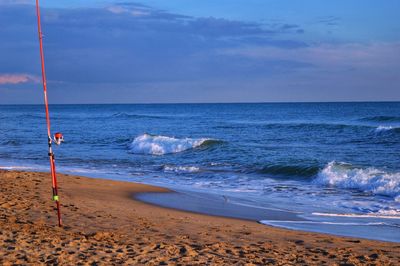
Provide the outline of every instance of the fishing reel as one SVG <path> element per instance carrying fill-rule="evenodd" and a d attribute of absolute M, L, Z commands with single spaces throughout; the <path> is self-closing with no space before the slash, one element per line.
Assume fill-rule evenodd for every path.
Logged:
<path fill-rule="evenodd" d="M 54 134 L 53 140 L 55 144 L 60 145 L 63 141 L 64 143 L 64 138 L 62 133 L 60 132 L 58 132 Z"/>

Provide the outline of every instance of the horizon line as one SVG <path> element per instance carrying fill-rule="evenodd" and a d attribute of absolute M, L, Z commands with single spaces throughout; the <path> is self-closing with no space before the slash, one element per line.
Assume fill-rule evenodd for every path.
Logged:
<path fill-rule="evenodd" d="M 269 101 L 259 102 L 253 101 L 245 102 L 156 102 L 134 103 L 49 103 L 49 105 L 175 105 L 194 104 L 192 105 L 199 104 L 199 105 L 206 104 L 287 104 L 310 103 L 400 103 L 400 100 L 391 100 L 373 101 L 353 100 L 351 101 L 273 101 L 267 102 Z M 42 105 L 45 103 L 0 103 L 0 106 L 15 105 Z"/>

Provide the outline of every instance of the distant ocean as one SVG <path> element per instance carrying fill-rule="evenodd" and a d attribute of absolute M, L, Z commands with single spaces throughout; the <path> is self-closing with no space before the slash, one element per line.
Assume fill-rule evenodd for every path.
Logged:
<path fill-rule="evenodd" d="M 241 205 L 280 209 L 294 212 L 308 219 L 308 223 L 288 221 L 262 221 L 275 226 L 350 235 L 357 231 L 356 236 L 400 242 L 400 102 L 386 103 L 276 103 L 254 104 L 165 104 L 131 105 L 50 105 L 53 132 L 62 131 L 66 142 L 55 150 L 57 166 L 60 172 L 155 184 L 175 189 L 222 195 Z M 43 105 L 1 105 L 0 110 L 0 168 L 48 171 L 48 165 L 44 109 Z"/>

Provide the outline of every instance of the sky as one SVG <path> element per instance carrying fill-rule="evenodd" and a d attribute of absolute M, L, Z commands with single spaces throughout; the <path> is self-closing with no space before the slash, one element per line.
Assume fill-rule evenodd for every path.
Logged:
<path fill-rule="evenodd" d="M 337 0 L 333 1 L 305 0 L 152 0 L 145 1 L 41 0 L 41 8 L 49 102 L 54 103 L 143 103 L 234 102 L 395 101 L 400 101 L 400 0 Z M 0 104 L 39 104 L 43 102 L 39 50 L 34 0 L 0 0 Z"/>

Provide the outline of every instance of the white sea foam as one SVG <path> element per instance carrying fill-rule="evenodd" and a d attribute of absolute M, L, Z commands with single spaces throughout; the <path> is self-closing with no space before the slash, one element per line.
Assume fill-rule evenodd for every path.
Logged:
<path fill-rule="evenodd" d="M 371 168 L 355 168 L 348 164 L 342 163 L 331 162 L 317 175 L 316 179 L 313 180 L 314 184 L 331 186 L 348 189 L 355 189 L 371 193 L 393 197 L 397 200 L 400 195 L 400 173 L 390 173 L 370 167 Z"/>
<path fill-rule="evenodd" d="M 0 166 L 0 169 L 5 170 L 30 170 L 34 169 L 32 167 L 18 166 Z"/>
<path fill-rule="evenodd" d="M 99 173 L 102 171 L 94 169 L 80 168 L 69 168 L 64 171 L 66 171 L 72 173 L 79 173 L 83 174 L 88 173 Z"/>
<path fill-rule="evenodd" d="M 315 212 L 311 214 L 317 216 L 335 217 L 339 217 L 358 218 L 375 218 L 394 219 L 400 219 L 400 211 L 398 210 L 394 210 L 386 211 L 382 210 L 376 213 L 360 214 L 349 214 L 329 213 L 323 213 Z"/>
<path fill-rule="evenodd" d="M 130 148 L 133 153 L 145 154 L 160 155 L 172 153 L 176 153 L 201 146 L 202 144 L 212 139 L 204 138 L 195 139 L 187 138 L 179 139 L 174 137 L 162 136 L 157 135 L 155 136 L 148 134 L 144 134 L 135 138 L 131 144 L 130 143 Z"/>
<path fill-rule="evenodd" d="M 391 126 L 378 126 L 375 131 L 378 132 L 387 131 L 393 129 L 393 127 Z"/>
<path fill-rule="evenodd" d="M 390 126 L 378 126 L 375 130 L 376 133 L 380 133 L 396 130 L 400 129 L 400 127 Z"/>
<path fill-rule="evenodd" d="M 267 220 L 261 220 L 260 223 L 263 224 L 267 225 L 285 227 L 283 224 L 318 224 L 333 225 L 354 226 L 370 226 L 385 225 L 392 226 L 394 225 L 384 223 L 382 222 L 370 222 L 366 223 L 348 222 L 339 222 L 319 221 L 295 221 Z"/>
<path fill-rule="evenodd" d="M 163 168 L 164 171 L 167 172 L 173 172 L 177 173 L 181 172 L 192 173 L 200 171 L 201 170 L 197 167 L 193 166 L 175 166 L 165 165 Z"/>

